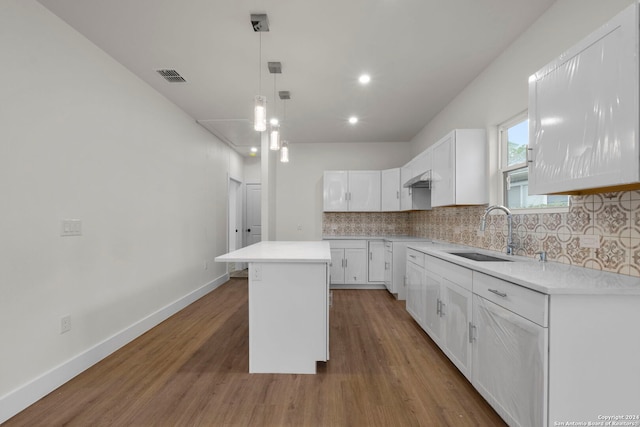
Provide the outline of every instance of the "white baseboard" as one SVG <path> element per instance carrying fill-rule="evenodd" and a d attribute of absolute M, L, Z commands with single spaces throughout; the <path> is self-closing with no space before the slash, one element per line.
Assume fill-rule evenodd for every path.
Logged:
<path fill-rule="evenodd" d="M 1 397 L 0 398 L 0 424 L 6 421 L 43 397 L 106 357 L 205 295 L 229 280 L 229 275 L 225 274 L 162 308 L 144 318 L 98 344 L 88 349 L 31 381 Z"/>
<path fill-rule="evenodd" d="M 334 289 L 363 290 L 373 290 L 386 289 L 385 284 L 331 284 L 329 289 Z"/>

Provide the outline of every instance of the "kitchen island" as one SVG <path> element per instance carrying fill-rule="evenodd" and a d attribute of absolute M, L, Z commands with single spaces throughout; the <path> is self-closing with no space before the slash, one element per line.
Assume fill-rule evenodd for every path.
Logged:
<path fill-rule="evenodd" d="M 327 361 L 329 357 L 329 266 L 331 258 L 329 242 L 296 242 L 269 241 L 257 243 L 215 258 L 216 262 L 249 262 L 249 373 L 262 373 L 316 374 L 316 361 Z"/>

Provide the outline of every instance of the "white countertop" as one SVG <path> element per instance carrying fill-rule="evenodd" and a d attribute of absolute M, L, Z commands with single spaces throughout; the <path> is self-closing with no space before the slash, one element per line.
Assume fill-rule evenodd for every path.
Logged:
<path fill-rule="evenodd" d="M 327 263 L 331 262 L 330 246 L 329 242 L 323 241 L 263 241 L 214 258 L 216 262 L 288 262 Z"/>
<path fill-rule="evenodd" d="M 429 242 L 431 239 L 412 236 L 400 235 L 369 236 L 358 235 L 356 236 L 339 236 L 327 235 L 323 236 L 323 240 L 372 240 L 397 241 Z"/>
<path fill-rule="evenodd" d="M 464 246 L 432 242 L 423 244 L 410 244 L 408 247 L 458 265 L 526 287 L 539 292 L 551 295 L 569 294 L 596 295 L 618 295 L 622 294 L 635 295 L 640 295 L 640 278 L 553 262 L 540 263 L 535 259 L 517 256 L 508 256 L 502 253 Z M 480 262 L 457 256 L 447 252 L 477 252 L 505 258 L 513 259 L 513 262 Z"/>

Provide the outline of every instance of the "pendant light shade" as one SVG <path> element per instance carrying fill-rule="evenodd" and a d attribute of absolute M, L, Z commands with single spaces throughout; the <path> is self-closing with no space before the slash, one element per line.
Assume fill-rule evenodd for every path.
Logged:
<path fill-rule="evenodd" d="M 266 97 L 259 95 L 255 96 L 254 113 L 254 129 L 261 132 L 266 130 Z"/>
<path fill-rule="evenodd" d="M 271 123 L 270 128 L 271 128 L 270 135 L 270 150 L 276 151 L 280 149 L 280 125 L 277 123 Z"/>
<path fill-rule="evenodd" d="M 289 161 L 289 153 L 288 142 L 286 141 L 282 141 L 282 143 L 280 151 L 280 162 L 284 163 L 288 163 Z"/>

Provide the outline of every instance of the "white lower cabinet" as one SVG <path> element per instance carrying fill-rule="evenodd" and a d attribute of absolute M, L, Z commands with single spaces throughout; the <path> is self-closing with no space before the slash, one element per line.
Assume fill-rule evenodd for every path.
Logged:
<path fill-rule="evenodd" d="M 424 315 L 424 329 L 441 348 L 450 359 L 467 378 L 471 379 L 471 367 L 472 357 L 469 331 L 472 318 L 472 279 L 470 270 L 455 265 L 430 256 L 425 256 Z"/>
<path fill-rule="evenodd" d="M 473 366 L 472 384 L 509 425 L 522 426 L 546 426 L 547 367 L 548 329 L 481 297 L 474 295 L 473 302 L 474 327 Z"/>
<path fill-rule="evenodd" d="M 381 240 L 379 241 L 368 241 L 368 254 L 369 258 L 368 263 L 368 282 L 377 282 L 381 283 L 385 281 L 385 242 Z"/>
<path fill-rule="evenodd" d="M 385 286 L 389 292 L 393 294 L 397 292 L 395 288 L 396 284 L 393 279 L 394 278 L 393 259 L 393 244 L 390 242 L 385 242 L 384 265 L 384 280 Z"/>
<path fill-rule="evenodd" d="M 407 265 L 407 282 L 409 290 L 407 300 L 407 310 L 461 372 L 510 426 L 547 426 L 548 362 L 548 296 L 519 286 L 413 250 L 408 250 Z M 424 268 L 416 268 L 415 259 L 422 260 Z"/>
<path fill-rule="evenodd" d="M 367 283 L 367 256 L 366 241 L 341 241 L 338 243 L 331 243 L 331 247 L 330 284 L 363 284 Z"/>
<path fill-rule="evenodd" d="M 424 280 L 425 276 L 424 263 L 424 254 L 408 248 L 407 252 L 406 273 L 406 287 L 407 291 L 406 298 L 406 309 L 416 321 L 420 325 L 424 328 Z"/>

